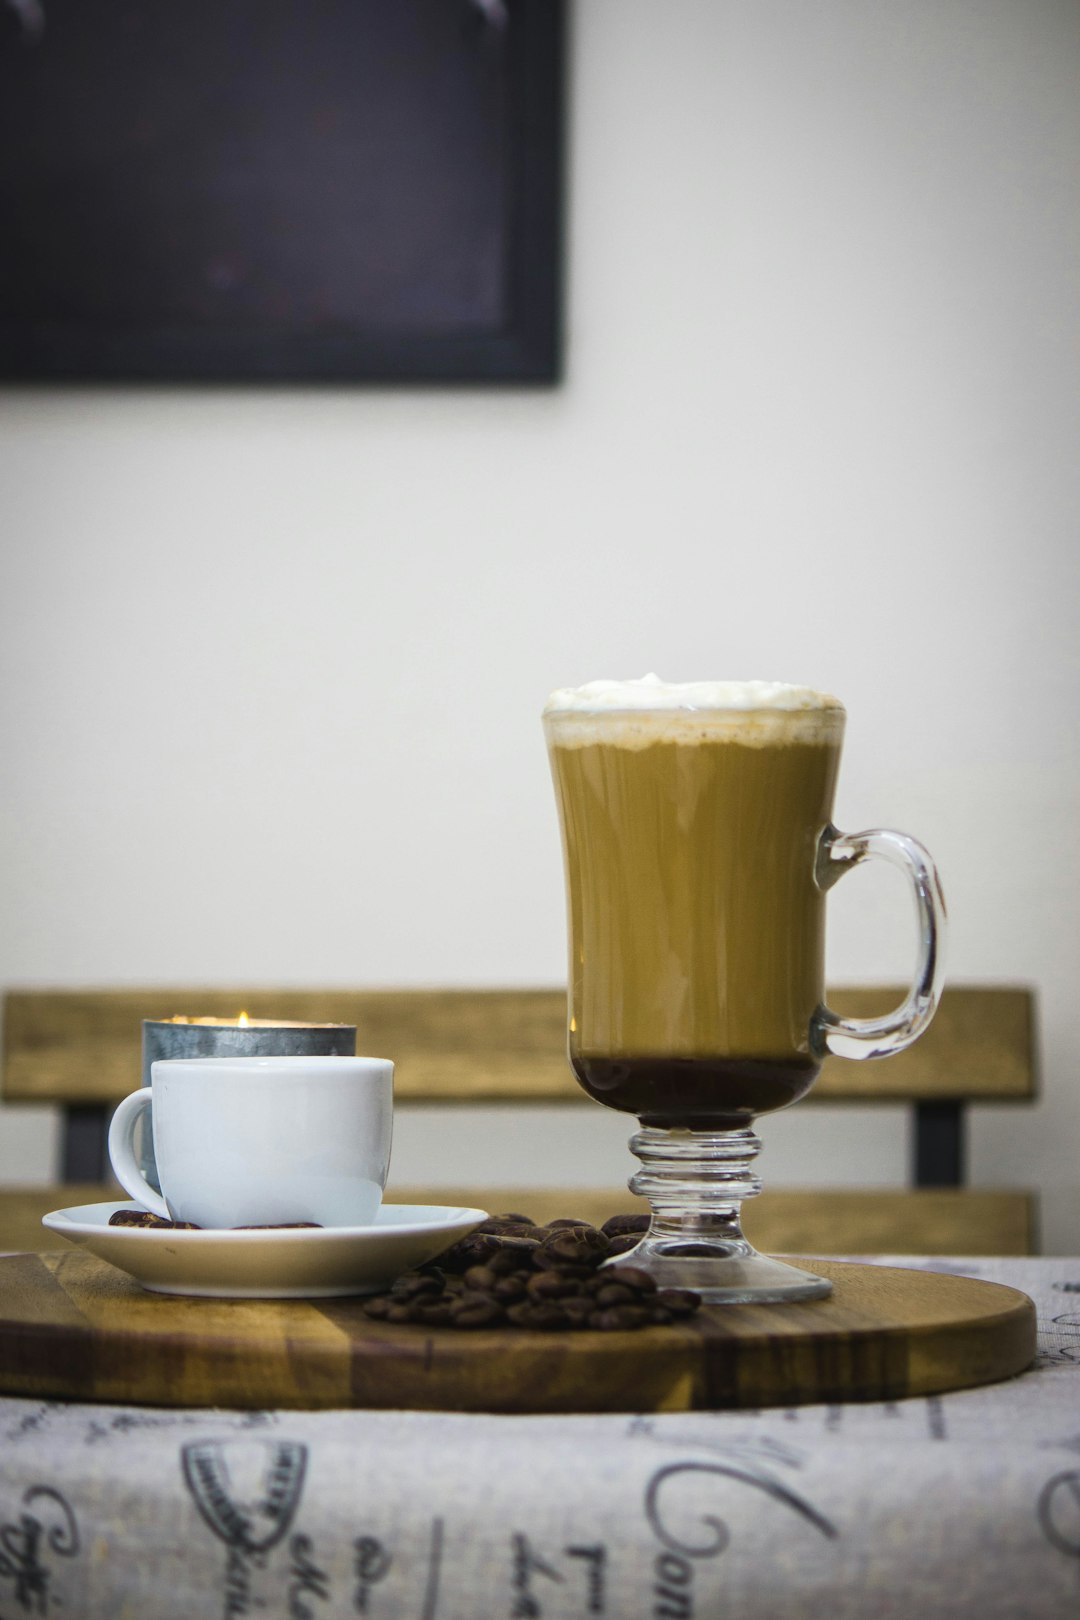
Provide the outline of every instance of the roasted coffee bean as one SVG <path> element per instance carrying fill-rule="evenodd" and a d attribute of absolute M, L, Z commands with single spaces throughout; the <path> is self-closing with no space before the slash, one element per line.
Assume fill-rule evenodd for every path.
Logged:
<path fill-rule="evenodd" d="M 454 1325 L 454 1316 L 451 1304 L 448 1300 L 437 1299 L 429 1303 L 425 1301 L 420 1302 L 416 1308 L 418 1320 L 425 1325 L 431 1326 Z"/>
<path fill-rule="evenodd" d="M 553 1232 L 563 1229 L 586 1227 L 590 1227 L 591 1223 L 581 1219 L 567 1217 L 553 1220 L 547 1223 L 546 1231 Z"/>
<path fill-rule="evenodd" d="M 524 1279 L 517 1275 L 498 1276 L 491 1290 L 492 1297 L 504 1304 L 508 1304 L 523 1299 L 526 1295 L 526 1283 Z"/>
<path fill-rule="evenodd" d="M 475 1291 L 490 1292 L 498 1278 L 498 1273 L 488 1265 L 478 1265 L 469 1268 L 463 1275 L 465 1286 Z"/>
<path fill-rule="evenodd" d="M 526 1237 L 535 1233 L 537 1229 L 534 1222 L 503 1217 L 490 1217 L 481 1223 L 474 1231 L 481 1234 L 502 1237 Z"/>
<path fill-rule="evenodd" d="M 619 1282 L 608 1281 L 601 1287 L 595 1291 L 594 1297 L 597 1309 L 605 1309 L 625 1304 L 633 1304 L 637 1302 L 639 1296 L 634 1290 Z"/>
<path fill-rule="evenodd" d="M 656 1291 L 656 1283 L 654 1278 L 644 1270 L 626 1265 L 611 1268 L 611 1280 L 616 1281 L 640 1294 L 652 1293 Z"/>
<path fill-rule="evenodd" d="M 554 1237 L 541 1244 L 531 1257 L 534 1267 L 546 1271 L 579 1273 L 586 1277 L 607 1259 L 607 1249 L 601 1252 L 590 1250 L 588 1244 L 580 1244 L 572 1249 L 567 1241 L 567 1233 L 555 1233 Z"/>
<path fill-rule="evenodd" d="M 493 1234 L 471 1234 L 440 1256 L 444 1270 L 460 1273 L 475 1264 L 505 1266 L 509 1269 L 519 1265 L 527 1265 L 531 1256 L 541 1245 L 538 1237 L 504 1237 Z M 503 1255 L 510 1256 L 508 1260 L 500 1259 Z"/>
<path fill-rule="evenodd" d="M 481 1296 L 471 1300 L 467 1299 L 450 1308 L 450 1317 L 454 1327 L 464 1329 L 488 1327 L 500 1324 L 506 1320 L 504 1309 L 495 1301 Z"/>
<path fill-rule="evenodd" d="M 503 1246 L 494 1253 L 485 1263 L 486 1267 L 498 1276 L 505 1276 L 528 1264 L 531 1257 L 532 1247 L 525 1251 L 520 1249 Z"/>
<path fill-rule="evenodd" d="M 515 1325 L 541 1331 L 553 1331 L 570 1326 L 570 1316 L 556 1303 L 541 1303 L 523 1302 L 509 1308 L 506 1314 Z"/>
<path fill-rule="evenodd" d="M 408 1303 L 391 1303 L 384 1314 L 384 1319 L 393 1323 L 407 1323 L 419 1321 L 418 1307 Z"/>
<path fill-rule="evenodd" d="M 701 1306 L 701 1296 L 692 1290 L 672 1289 L 661 1289 L 655 1293 L 655 1303 L 674 1317 L 684 1317 L 694 1314 Z"/>
<path fill-rule="evenodd" d="M 570 1277 L 555 1269 L 535 1271 L 526 1285 L 529 1298 L 537 1300 L 554 1300 L 567 1296 L 580 1295 L 582 1291 L 582 1283 L 578 1278 Z"/>
<path fill-rule="evenodd" d="M 651 1312 L 647 1307 L 636 1305 L 619 1305 L 608 1309 L 594 1312 L 589 1319 L 589 1326 L 600 1331 L 620 1331 L 635 1330 L 650 1324 Z"/>
<path fill-rule="evenodd" d="M 596 1266 L 568 1263 L 549 1253 L 545 1253 L 541 1249 L 532 1258 L 532 1266 L 538 1271 L 551 1271 L 584 1284 L 591 1282 L 596 1274 Z M 527 1271 L 522 1274 L 528 1276 Z"/>
<path fill-rule="evenodd" d="M 270 1231 L 300 1229 L 323 1229 L 322 1223 L 303 1221 L 296 1222 L 259 1224 L 239 1226 L 231 1229 L 237 1231 L 260 1230 Z"/>
<path fill-rule="evenodd" d="M 595 1302 L 585 1294 L 565 1297 L 558 1301 L 559 1307 L 568 1318 L 568 1325 L 572 1328 L 583 1328 L 588 1325 L 589 1319 L 596 1309 Z"/>
<path fill-rule="evenodd" d="M 489 1234 L 479 1234 L 474 1232 L 445 1250 L 439 1258 L 445 1274 L 454 1274 L 460 1272 L 475 1264 L 485 1264 L 498 1247 L 496 1239 Z"/>
<path fill-rule="evenodd" d="M 536 1238 L 505 1238 L 492 1233 L 475 1231 L 459 1241 L 439 1257 L 443 1270 L 461 1273 L 477 1264 L 487 1264 L 504 1249 L 530 1252 L 539 1246 Z"/>
<path fill-rule="evenodd" d="M 386 1318 L 393 1304 L 389 1295 L 377 1295 L 363 1301 L 362 1308 L 367 1316 L 376 1319 Z"/>
<path fill-rule="evenodd" d="M 609 1250 L 608 1240 L 591 1227 L 563 1229 L 543 1242 L 533 1259 L 536 1265 L 558 1267 L 569 1265 L 592 1267 L 608 1256 Z"/>
<path fill-rule="evenodd" d="M 420 1273 L 412 1272 L 398 1277 L 392 1285 L 391 1293 L 407 1301 L 423 1296 L 441 1294 L 444 1284 L 437 1278 Z"/>
<path fill-rule="evenodd" d="M 456 1306 L 462 1303 L 475 1303 L 481 1300 L 490 1300 L 492 1296 L 488 1291 L 479 1290 L 466 1286 L 446 1295 L 452 1302 Z"/>
<path fill-rule="evenodd" d="M 609 1238 L 609 1256 L 613 1258 L 620 1255 L 628 1253 L 639 1246 L 643 1234 L 630 1233 Z"/>
<path fill-rule="evenodd" d="M 605 1221 L 600 1229 L 602 1233 L 610 1238 L 631 1235 L 640 1235 L 647 1231 L 651 1217 L 647 1214 L 626 1213 L 613 1216 Z"/>
<path fill-rule="evenodd" d="M 619 1306 L 614 1309 L 622 1318 L 625 1327 L 633 1329 L 650 1325 L 653 1318 L 653 1309 L 651 1302 L 647 1303 Z"/>
<path fill-rule="evenodd" d="M 114 1212 L 109 1219 L 109 1226 L 122 1226 L 162 1230 L 203 1230 L 197 1224 L 188 1222 L 181 1222 L 165 1219 L 149 1211 L 130 1209 L 123 1209 Z"/>

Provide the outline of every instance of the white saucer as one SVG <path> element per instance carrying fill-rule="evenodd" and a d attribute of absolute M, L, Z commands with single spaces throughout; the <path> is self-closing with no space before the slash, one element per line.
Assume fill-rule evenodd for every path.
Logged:
<path fill-rule="evenodd" d="M 399 1273 L 430 1261 L 486 1218 L 485 1211 L 471 1208 L 383 1203 L 372 1225 L 361 1227 L 189 1231 L 108 1225 L 109 1217 L 116 1211 L 140 1208 L 131 1200 L 81 1205 L 45 1214 L 42 1225 L 122 1270 L 150 1291 L 216 1298 L 313 1298 L 372 1293 L 386 1288 Z"/>

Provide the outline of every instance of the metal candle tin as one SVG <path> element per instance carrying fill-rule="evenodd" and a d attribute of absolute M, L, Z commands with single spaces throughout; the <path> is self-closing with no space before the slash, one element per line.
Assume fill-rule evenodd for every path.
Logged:
<path fill-rule="evenodd" d="M 356 1026 L 341 1024 L 316 1024 L 285 1020 L 247 1019 L 245 1015 L 234 1019 L 177 1015 L 168 1020 L 142 1020 L 142 1084 L 151 1084 L 153 1062 L 158 1060 L 212 1057 L 341 1055 L 356 1056 Z M 153 1187 L 159 1187 L 149 1130 L 143 1132 L 140 1160 L 143 1171 Z"/>
<path fill-rule="evenodd" d="M 204 1057 L 341 1055 L 356 1056 L 356 1026 L 340 1024 L 313 1024 L 285 1020 L 197 1018 L 179 1015 L 169 1020 L 142 1020 L 142 1082 L 150 1085 L 152 1063 L 160 1059 L 179 1059 Z"/>

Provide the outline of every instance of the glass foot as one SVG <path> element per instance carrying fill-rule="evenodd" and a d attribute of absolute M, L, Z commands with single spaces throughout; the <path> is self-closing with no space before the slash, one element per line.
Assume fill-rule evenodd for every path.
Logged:
<path fill-rule="evenodd" d="M 704 1246 L 660 1243 L 648 1237 L 634 1249 L 605 1264 L 605 1271 L 625 1265 L 645 1270 L 655 1278 L 658 1288 L 676 1288 L 694 1290 L 706 1303 L 768 1303 L 823 1298 L 832 1292 L 831 1281 L 795 1266 L 761 1254 L 746 1243 L 745 1253 L 707 1253 Z"/>
<path fill-rule="evenodd" d="M 659 1288 L 690 1288 L 708 1303 L 765 1303 L 821 1299 L 833 1291 L 829 1280 L 757 1252 L 741 1232 L 740 1207 L 743 1200 L 761 1191 L 761 1180 L 750 1167 L 761 1146 L 760 1139 L 749 1129 L 729 1132 L 696 1132 L 646 1127 L 632 1138 L 630 1145 L 643 1167 L 629 1182 L 630 1190 L 649 1199 L 653 1214 L 648 1232 L 635 1248 L 605 1264 L 608 1270 L 630 1265 L 653 1275 Z"/>

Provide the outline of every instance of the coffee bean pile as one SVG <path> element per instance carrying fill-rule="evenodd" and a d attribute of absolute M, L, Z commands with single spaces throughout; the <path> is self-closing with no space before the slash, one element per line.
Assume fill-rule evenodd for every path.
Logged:
<path fill-rule="evenodd" d="M 584 1221 L 565 1217 L 540 1226 L 521 1214 L 513 1213 L 488 1219 L 428 1265 L 401 1275 L 388 1292 L 365 1299 L 363 1309 L 369 1317 L 395 1324 L 413 1324 L 466 1330 L 509 1326 L 544 1331 L 572 1330 L 631 1331 L 688 1318 L 700 1307 L 699 1295 L 685 1290 L 659 1289 L 650 1274 L 630 1266 L 602 1270 L 603 1261 L 634 1248 L 648 1225 L 648 1216 L 615 1216 L 598 1229 Z"/>
<path fill-rule="evenodd" d="M 148 1211 L 136 1209 L 122 1209 L 114 1212 L 109 1218 L 108 1225 L 160 1230 L 205 1230 L 194 1223 L 169 1220 Z M 321 1229 L 321 1223 L 309 1222 L 292 1222 L 272 1224 L 243 1226 L 230 1229 L 239 1231 L 254 1230 Z"/>
<path fill-rule="evenodd" d="M 178 1222 L 165 1219 L 149 1211 L 138 1209 L 122 1209 L 113 1212 L 108 1221 L 109 1226 L 120 1226 L 144 1229 L 171 1230 L 200 1230 L 192 1223 Z"/>

